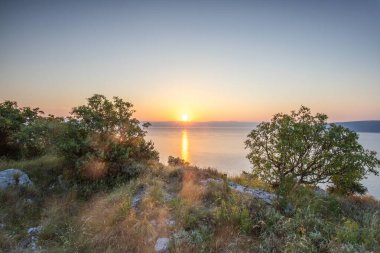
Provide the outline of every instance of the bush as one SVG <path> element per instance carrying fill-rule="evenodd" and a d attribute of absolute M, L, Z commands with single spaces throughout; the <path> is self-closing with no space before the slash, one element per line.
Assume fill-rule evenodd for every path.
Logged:
<path fill-rule="evenodd" d="M 19 107 L 16 102 L 6 101 L 0 104 L 0 158 L 17 160 L 34 158 L 45 154 L 54 151 L 55 141 L 62 128 L 63 119 L 61 118 L 50 115 L 46 117 L 43 116 L 44 112 L 39 110 L 39 108 Z"/>
<path fill-rule="evenodd" d="M 188 166 L 189 164 L 189 162 L 187 162 L 184 160 L 178 157 L 169 156 L 168 159 L 168 165 L 173 166 Z"/>
<path fill-rule="evenodd" d="M 110 179 L 121 176 L 129 178 L 134 177 L 142 172 L 144 167 L 137 164 L 144 163 L 150 160 L 158 160 L 158 152 L 154 150 L 153 142 L 144 140 L 146 132 L 140 125 L 138 120 L 132 117 L 134 111 L 131 104 L 115 96 L 112 101 L 101 95 L 95 95 L 88 99 L 88 104 L 73 108 L 72 115 L 65 124 L 65 128 L 59 142 L 59 151 L 65 158 L 67 165 L 66 175 L 72 178 L 80 180 L 96 180 L 104 178 Z M 145 128 L 149 124 L 144 124 Z"/>
<path fill-rule="evenodd" d="M 315 116 L 311 115 L 310 109 L 302 106 L 298 112 L 292 111 L 290 115 L 281 113 L 274 116 L 270 122 L 262 122 L 249 134 L 245 144 L 250 151 L 247 157 L 254 167 L 253 175 L 277 188 L 286 179 L 290 178 L 299 184 L 333 183 L 335 191 L 343 194 L 352 193 L 365 193 L 366 189 L 360 182 L 369 172 L 378 175 L 376 167 L 380 165 L 380 160 L 376 158 L 376 152 L 365 150 L 358 142 L 358 135 L 346 128 L 335 124 L 328 124 L 326 115 L 318 113 Z"/>
<path fill-rule="evenodd" d="M 22 158 L 21 151 L 21 147 L 22 143 L 16 137 L 22 128 L 27 126 L 31 124 L 41 116 L 38 115 L 44 112 L 39 111 L 39 108 L 18 107 L 17 102 L 6 101 L 0 104 L 0 158 L 14 159 L 18 159 Z"/>

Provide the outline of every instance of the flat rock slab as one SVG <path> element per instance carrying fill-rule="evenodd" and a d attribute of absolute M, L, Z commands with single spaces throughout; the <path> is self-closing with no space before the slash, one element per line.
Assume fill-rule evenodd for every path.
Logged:
<path fill-rule="evenodd" d="M 242 193 L 246 193 L 256 198 L 260 199 L 266 203 L 271 205 L 276 197 L 276 195 L 272 193 L 262 190 L 263 189 L 245 187 L 236 183 L 232 182 L 229 182 L 228 184 L 230 188 Z"/>
<path fill-rule="evenodd" d="M 270 205 L 272 205 L 272 204 L 276 197 L 276 195 L 272 193 L 265 191 L 261 189 L 255 188 L 246 187 L 233 182 L 229 182 L 228 185 L 230 188 L 242 193 L 248 194 L 255 198 L 259 199 L 266 203 Z M 210 178 L 206 180 L 201 180 L 200 184 L 206 185 L 211 182 L 217 183 L 221 183 L 224 181 L 220 179 L 212 179 Z"/>
<path fill-rule="evenodd" d="M 19 169 L 15 169 L 11 168 L 12 169 L 8 169 L 1 171 L 0 172 L 0 189 L 5 189 L 11 186 L 19 185 L 22 186 L 29 186 L 33 185 L 31 181 L 26 173 Z"/>

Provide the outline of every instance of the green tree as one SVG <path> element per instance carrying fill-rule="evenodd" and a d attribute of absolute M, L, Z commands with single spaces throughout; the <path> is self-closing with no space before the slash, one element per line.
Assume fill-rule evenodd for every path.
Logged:
<path fill-rule="evenodd" d="M 31 158 L 35 157 L 40 156 L 47 153 L 56 153 L 56 141 L 58 137 L 61 133 L 63 129 L 63 118 L 57 117 L 52 116 L 54 115 L 49 115 L 49 117 L 40 117 L 34 120 L 28 124 L 23 124 L 18 132 L 14 134 L 13 139 L 18 143 L 20 152 L 22 158 Z"/>
<path fill-rule="evenodd" d="M 0 157 L 4 157 L 8 159 L 18 159 L 22 158 L 22 154 L 21 150 L 22 142 L 17 137 L 21 129 L 29 126 L 38 119 L 43 112 L 36 108 L 31 109 L 30 107 L 19 107 L 16 102 L 12 101 L 6 101 L 0 104 Z"/>
<path fill-rule="evenodd" d="M 333 183 L 332 189 L 341 193 L 364 193 L 367 189 L 359 182 L 370 173 L 378 175 L 376 167 L 380 165 L 380 161 L 376 157 L 376 152 L 364 149 L 358 142 L 358 135 L 350 130 L 339 125 L 327 123 L 327 115 L 318 113 L 313 116 L 309 108 L 302 106 L 298 112 L 292 111 L 290 115 L 281 113 L 274 115 L 270 122 L 261 122 L 256 129 L 252 130 L 245 141 L 246 147 L 250 151 L 247 156 L 253 167 L 253 174 L 274 187 L 278 187 L 284 182 L 289 182 L 289 178 L 298 184 L 308 184 L 315 185 L 319 183 Z"/>
<path fill-rule="evenodd" d="M 158 160 L 158 152 L 155 151 L 153 143 L 144 139 L 146 132 L 137 119 L 132 117 L 134 112 L 132 104 L 114 96 L 112 101 L 101 95 L 96 94 L 89 98 L 87 104 L 73 108 L 71 117 L 66 121 L 64 134 L 60 138 L 59 147 L 60 151 L 66 158 L 68 165 L 70 175 L 80 179 L 112 177 L 123 176 L 132 177 L 139 173 L 142 167 L 135 164 L 144 163 L 150 160 Z M 144 124 L 145 127 L 150 124 Z"/>

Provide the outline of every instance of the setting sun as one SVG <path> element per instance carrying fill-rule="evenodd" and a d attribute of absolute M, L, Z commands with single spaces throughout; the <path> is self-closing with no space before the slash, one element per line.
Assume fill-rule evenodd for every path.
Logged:
<path fill-rule="evenodd" d="M 181 120 L 185 122 L 189 121 L 189 116 L 186 114 L 182 114 L 181 119 Z"/>

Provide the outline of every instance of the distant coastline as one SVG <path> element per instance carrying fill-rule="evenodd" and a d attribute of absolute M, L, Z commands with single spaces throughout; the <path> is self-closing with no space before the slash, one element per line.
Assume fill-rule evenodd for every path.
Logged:
<path fill-rule="evenodd" d="M 242 128 L 254 128 L 256 127 L 258 123 L 256 122 L 250 122 L 228 121 L 219 121 L 197 122 L 187 122 L 165 121 L 158 121 L 156 122 L 150 122 L 152 125 L 152 127 L 161 128 L 181 128 L 185 127 L 198 128 L 229 128 L 233 127 Z"/>
<path fill-rule="evenodd" d="M 259 122 L 251 122 L 229 121 L 219 121 L 197 122 L 188 122 L 162 121 L 158 121 L 154 122 L 151 122 L 153 128 L 181 128 L 185 127 L 198 128 L 229 128 L 233 127 L 240 128 L 255 128 Z M 337 122 L 333 122 L 339 125 L 346 127 L 353 131 L 358 132 L 376 133 L 380 133 L 380 120 L 367 120 L 365 121 L 357 121 Z"/>
<path fill-rule="evenodd" d="M 358 132 L 376 133 L 380 133 L 380 120 L 368 120 L 366 121 L 360 121 L 340 122 L 336 122 L 336 124 L 341 125 L 353 131 Z"/>

